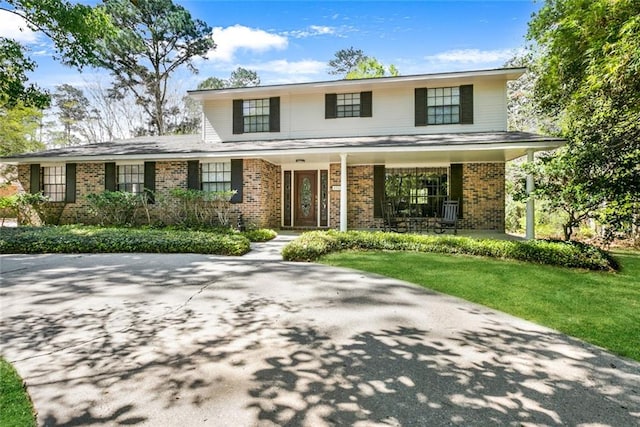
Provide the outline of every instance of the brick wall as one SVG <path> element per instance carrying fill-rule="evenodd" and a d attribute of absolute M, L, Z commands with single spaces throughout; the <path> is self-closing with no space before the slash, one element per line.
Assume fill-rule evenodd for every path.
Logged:
<path fill-rule="evenodd" d="M 246 222 L 261 227 L 279 228 L 281 223 L 281 167 L 260 159 L 245 159 L 243 163 L 243 202 L 234 206 L 234 211 L 242 213 Z"/>
<path fill-rule="evenodd" d="M 378 220 L 374 219 L 373 204 L 374 195 L 373 182 L 373 165 L 366 165 L 362 166 L 347 166 L 348 199 L 347 208 L 347 223 L 349 229 L 364 229 L 375 228 L 378 224 Z M 331 190 L 330 195 L 331 199 L 330 203 L 331 209 L 329 226 L 332 228 L 340 228 L 340 191 L 335 191 Z M 334 186 L 340 186 L 340 164 L 336 163 L 330 165 L 329 176 L 330 184 L 330 188 Z"/>
<path fill-rule="evenodd" d="M 462 228 L 482 230 L 493 230 L 504 232 L 505 228 L 505 163 L 473 163 L 463 165 L 463 198 L 464 202 Z"/>

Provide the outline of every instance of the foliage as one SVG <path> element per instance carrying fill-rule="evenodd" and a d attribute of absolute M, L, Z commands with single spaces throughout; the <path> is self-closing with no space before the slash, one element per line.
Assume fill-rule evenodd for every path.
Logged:
<path fill-rule="evenodd" d="M 10 110 L 18 107 L 40 109 L 47 107 L 50 103 L 50 99 L 48 93 L 34 84 L 26 84 L 27 78 L 27 73 L 35 70 L 36 66 L 35 62 L 25 56 L 24 48 L 17 42 L 12 40 L 0 37 L 0 101 L 3 110 Z"/>
<path fill-rule="evenodd" d="M 57 145 L 71 145 L 81 142 L 77 135 L 81 130 L 78 124 L 94 115 L 98 115 L 96 111 L 91 111 L 90 103 L 84 94 L 82 90 L 68 84 L 64 84 L 56 86 L 56 90 L 52 95 L 54 106 L 56 107 L 58 119 L 63 128 L 62 134 L 58 136 L 54 142 Z"/>
<path fill-rule="evenodd" d="M 24 227 L 0 229 L 0 253 L 127 253 L 131 252 L 152 253 L 195 253 L 225 255 L 242 255 L 250 250 L 249 240 L 238 233 L 226 234 L 212 232 L 164 229 L 107 228 L 79 226 L 63 226 L 59 227 Z"/>
<path fill-rule="evenodd" d="M 534 70 L 539 76 L 535 86 L 535 96 L 542 111 L 550 115 L 559 115 L 562 119 L 562 135 L 568 139 L 567 153 L 559 161 L 570 159 L 569 163 L 561 163 L 567 175 L 573 175 L 568 185 L 576 187 L 578 191 L 600 201 L 599 206 L 616 206 L 616 211 L 604 209 L 602 219 L 615 229 L 623 228 L 627 224 L 640 228 L 640 111 L 640 3 L 634 0 L 548 0 L 530 22 L 528 37 L 537 43 L 539 51 Z"/>
<path fill-rule="evenodd" d="M 640 361 L 640 288 L 637 281 L 640 276 L 640 252 L 627 251 L 614 253 L 622 268 L 616 273 L 570 269 L 519 262 L 415 252 L 374 252 L 350 251 L 331 254 L 322 259 L 323 263 L 362 270 L 415 283 L 421 286 L 487 306 L 546 326 L 605 348 L 624 356 Z"/>
<path fill-rule="evenodd" d="M 341 49 L 334 54 L 334 58 L 329 61 L 328 64 L 329 68 L 328 73 L 334 75 L 341 75 L 345 76 L 355 68 L 359 62 L 368 59 L 362 50 L 351 47 L 347 49 Z"/>
<path fill-rule="evenodd" d="M 371 57 L 367 57 L 367 58 L 360 60 L 352 70 L 347 73 L 345 78 L 350 79 L 377 78 L 389 76 L 394 77 L 399 75 L 398 69 L 392 64 L 386 67 L 375 58 Z"/>
<path fill-rule="evenodd" d="M 217 225 L 224 227 L 230 227 L 230 215 L 232 206 L 230 200 L 236 192 L 235 190 L 219 192 L 207 192 L 199 190 L 176 188 L 168 192 L 157 195 L 157 202 L 161 211 L 169 224 L 175 224 L 188 227 L 208 226 Z"/>
<path fill-rule="evenodd" d="M 110 71 L 114 79 L 112 94 L 115 98 L 122 97 L 128 90 L 135 95 L 137 103 L 143 107 L 156 134 L 166 134 L 166 123 L 167 83 L 170 76 L 182 66 L 195 73 L 194 59 L 205 55 L 209 50 L 215 47 L 211 34 L 211 28 L 202 20 L 194 20 L 185 8 L 175 4 L 170 0 L 140 0 L 133 2 L 126 0 L 106 0 L 103 7 L 105 12 L 109 14 L 118 31 L 113 34 L 109 34 L 101 40 L 98 65 Z"/>
<path fill-rule="evenodd" d="M 96 41 L 114 31 L 109 17 L 103 9 L 62 0 L 5 0 L 12 8 L 0 7 L 24 19 L 32 30 L 44 33 L 54 44 L 57 55 L 57 59 L 61 59 L 64 64 L 80 68 L 94 63 L 96 58 Z"/>
<path fill-rule="evenodd" d="M 330 230 L 326 232 L 317 231 L 305 233 L 283 249 L 283 259 L 290 261 L 313 261 L 328 253 L 348 249 L 371 250 L 393 250 L 461 254 L 518 260 L 559 266 L 597 270 L 608 270 L 616 267 L 615 263 L 608 254 L 592 246 L 576 243 L 535 240 L 531 241 L 512 241 L 484 239 L 480 240 L 463 237 L 438 237 L 408 234 L 401 234 L 377 232 L 339 232 Z"/>
<path fill-rule="evenodd" d="M 211 89 L 237 88 L 242 87 L 254 87 L 260 85 L 260 79 L 256 71 L 251 70 L 239 67 L 237 69 L 231 72 L 230 78 L 226 80 L 215 77 L 210 77 L 202 81 L 197 87 L 198 90 Z"/>
<path fill-rule="evenodd" d="M 142 199 L 144 196 L 128 192 L 116 191 L 105 191 L 101 193 L 87 195 L 88 209 L 89 213 L 95 216 L 101 225 L 118 226 L 130 226 L 134 224 L 136 213 L 142 206 Z"/>
<path fill-rule="evenodd" d="M 0 145 L 0 157 L 43 149 L 44 145 L 37 139 L 36 135 L 42 116 L 41 111 L 34 107 L 25 105 L 23 101 L 19 100 L 11 104 L 6 102 L 0 97 L 0 135 L 2 135 L 2 142 Z"/>
<path fill-rule="evenodd" d="M 40 193 L 33 194 L 29 193 L 21 193 L 16 195 L 13 208 L 17 215 L 19 224 L 24 225 L 58 225 L 66 204 L 65 202 L 51 202 L 49 198 Z"/>
<path fill-rule="evenodd" d="M 277 235 L 276 231 L 269 229 L 256 229 L 252 230 L 248 230 L 240 233 L 244 236 L 252 242 L 265 242 L 274 239 Z"/>
<path fill-rule="evenodd" d="M 27 427 L 32 426 L 36 427 L 36 415 L 31 401 L 21 378 L 11 364 L 2 357 L 0 357 L 0 427 L 19 426 Z"/>

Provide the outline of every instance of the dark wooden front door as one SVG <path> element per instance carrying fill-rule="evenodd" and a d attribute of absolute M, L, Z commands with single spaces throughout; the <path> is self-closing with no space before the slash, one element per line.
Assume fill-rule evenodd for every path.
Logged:
<path fill-rule="evenodd" d="M 295 226 L 317 226 L 317 171 L 295 171 L 295 206 L 294 210 Z"/>

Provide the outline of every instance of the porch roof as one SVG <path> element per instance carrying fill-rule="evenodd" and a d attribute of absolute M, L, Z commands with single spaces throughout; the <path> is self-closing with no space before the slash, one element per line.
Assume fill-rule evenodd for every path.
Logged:
<path fill-rule="evenodd" d="M 111 161 L 140 160 L 181 160 L 214 158 L 262 158 L 276 164 L 288 163 L 303 160 L 307 162 L 340 162 L 340 154 L 349 154 L 349 164 L 415 163 L 424 162 L 435 163 L 507 161 L 524 155 L 529 150 L 541 151 L 559 147 L 564 144 L 564 139 L 523 132 L 484 132 L 416 135 L 399 135 L 265 140 L 234 142 L 204 142 L 200 135 L 182 135 L 150 136 L 118 141 L 73 146 L 5 157 L 1 161 L 12 164 L 27 163 Z"/>

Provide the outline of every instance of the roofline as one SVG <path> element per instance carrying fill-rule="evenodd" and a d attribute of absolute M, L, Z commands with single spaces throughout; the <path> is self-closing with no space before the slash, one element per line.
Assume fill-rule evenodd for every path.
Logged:
<path fill-rule="evenodd" d="M 188 95 L 195 99 L 204 99 L 209 97 L 205 95 L 223 95 L 243 93 L 288 91 L 300 89 L 315 88 L 361 86 L 365 84 L 377 85 L 426 80 L 478 77 L 497 76 L 504 76 L 508 80 L 515 80 L 527 71 L 527 67 L 515 67 L 513 68 L 505 68 L 459 71 L 399 76 L 391 76 L 375 78 L 347 79 L 270 85 L 234 88 L 214 89 L 203 89 L 187 90 Z"/>
<path fill-rule="evenodd" d="M 120 155 L 115 154 L 91 156 L 47 157 L 28 157 L 22 158 L 17 161 L 2 161 L 6 164 L 52 163 L 95 162 L 105 162 L 123 160 L 151 161 L 156 160 L 185 160 L 205 158 L 267 158 L 285 153 L 289 155 L 340 154 L 351 154 L 378 153 L 395 151 L 414 152 L 460 151 L 479 150 L 479 151 L 513 149 L 525 149 L 537 151 L 543 151 L 557 148 L 563 145 L 564 140 L 560 138 L 551 138 L 543 140 L 510 142 L 494 142 L 486 144 L 480 143 L 455 145 L 445 144 L 426 146 L 413 146 L 402 145 L 394 146 L 392 150 L 388 147 L 337 147 L 297 149 L 236 150 L 230 151 L 214 152 L 166 153 L 152 155 L 148 154 Z"/>

